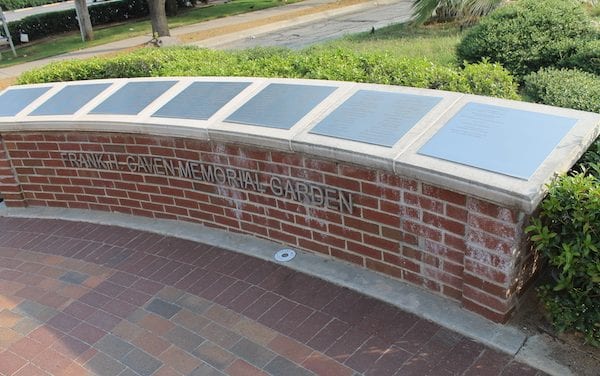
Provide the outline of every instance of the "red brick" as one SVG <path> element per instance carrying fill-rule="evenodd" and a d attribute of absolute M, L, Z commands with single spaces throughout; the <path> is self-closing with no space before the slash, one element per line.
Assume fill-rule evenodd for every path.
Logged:
<path fill-rule="evenodd" d="M 382 258 L 382 251 L 374 249 L 372 247 L 350 241 L 347 241 L 347 248 L 351 251 L 374 259 L 381 260 Z"/>
<path fill-rule="evenodd" d="M 283 232 L 272 229 L 269 229 L 268 234 L 269 232 L 269 237 L 275 240 L 278 240 L 290 245 L 296 245 L 297 243 L 297 238 L 294 236 L 287 234 Z"/>
<path fill-rule="evenodd" d="M 442 233 L 438 230 L 430 227 L 425 226 L 419 223 L 407 220 L 403 223 L 402 227 L 405 231 L 427 238 L 425 239 L 430 239 L 436 241 L 441 241 L 442 237 Z"/>
<path fill-rule="evenodd" d="M 303 180 L 308 180 L 312 182 L 320 183 L 324 183 L 324 174 L 320 172 L 303 168 L 291 167 L 290 177 L 297 178 Z"/>
<path fill-rule="evenodd" d="M 507 239 L 514 239 L 517 234 L 514 226 L 485 217 L 476 215 L 470 213 L 469 218 L 469 225 L 475 228 L 480 229 L 490 234 Z"/>
<path fill-rule="evenodd" d="M 281 226 L 281 230 L 288 233 L 301 237 L 309 239 L 311 239 L 311 230 L 304 228 L 292 225 L 286 223 L 282 223 Z"/>
<path fill-rule="evenodd" d="M 492 235 L 485 232 L 471 229 L 467 233 L 467 238 L 468 242 L 473 244 L 482 246 L 486 249 L 496 253 L 510 256 L 513 252 L 513 249 L 515 246 L 511 240 L 506 240 L 498 238 Z"/>
<path fill-rule="evenodd" d="M 398 253 L 400 252 L 400 243 L 395 241 L 391 241 L 386 239 L 379 236 L 373 236 L 365 233 L 363 236 L 363 242 L 370 245 L 384 250 L 389 252 Z"/>
<path fill-rule="evenodd" d="M 462 237 L 458 237 L 451 234 L 445 233 L 444 235 L 444 239 L 443 243 L 448 246 L 454 249 L 463 252 L 467 251 L 466 250 L 466 245 L 464 240 Z"/>
<path fill-rule="evenodd" d="M 326 245 L 309 240 L 301 238 L 299 240 L 298 238 L 298 243 L 299 247 L 309 251 L 316 252 L 328 255 L 329 253 L 329 247 Z M 260 233 L 257 231 L 251 231 L 254 233 Z M 262 234 L 266 236 L 266 230 L 265 228 L 265 233 Z"/>
<path fill-rule="evenodd" d="M 461 278 L 463 277 L 463 273 L 464 269 L 463 265 L 451 262 L 448 260 L 443 260 L 443 262 L 442 269 L 446 272 Z"/>
<path fill-rule="evenodd" d="M 383 172 L 379 172 L 379 182 L 383 184 L 389 185 L 395 187 L 399 187 L 406 190 L 417 191 L 419 183 L 417 181 L 404 178 L 397 175 L 390 174 Z"/>
<path fill-rule="evenodd" d="M 489 308 L 472 301 L 466 298 L 462 298 L 462 306 L 466 309 L 476 313 L 494 322 L 501 323 L 506 323 L 512 315 L 514 308 L 509 311 L 505 313 L 500 313 Z"/>
<path fill-rule="evenodd" d="M 496 297 L 492 296 L 474 288 L 469 285 L 465 285 L 463 289 L 463 297 L 474 302 L 477 302 L 477 304 L 494 310 L 501 313 L 504 313 L 508 311 L 512 308 L 510 302 L 504 299 L 500 299 Z"/>
<path fill-rule="evenodd" d="M 346 177 L 368 181 L 376 181 L 377 177 L 377 171 L 373 170 L 369 170 L 361 167 L 345 165 L 338 165 L 338 173 L 343 176 Z"/>
<path fill-rule="evenodd" d="M 511 223 L 516 223 L 518 220 L 518 213 L 514 210 L 502 207 L 489 202 L 480 200 L 473 198 L 469 198 L 467 205 L 468 211 L 474 211 L 496 219 Z"/>
<path fill-rule="evenodd" d="M 361 189 L 362 193 L 380 198 L 389 200 L 394 201 L 399 201 L 402 195 L 400 189 L 387 187 L 380 184 L 376 184 L 362 181 L 361 183 Z"/>
<path fill-rule="evenodd" d="M 446 206 L 446 215 L 451 218 L 453 218 L 457 220 L 462 222 L 466 222 L 467 220 L 468 215 L 468 211 L 463 208 L 462 208 L 448 204 Z"/>
<path fill-rule="evenodd" d="M 333 162 L 312 159 L 308 157 L 305 161 L 305 167 L 310 169 L 327 173 L 336 173 L 337 171 L 337 164 Z"/>
<path fill-rule="evenodd" d="M 457 251 L 447 247 L 440 243 L 434 242 L 429 240 L 425 240 L 425 252 L 427 252 L 447 259 L 459 264 L 462 264 L 464 259 L 464 252 Z"/>
<path fill-rule="evenodd" d="M 369 220 L 386 225 L 393 227 L 397 227 L 400 226 L 400 220 L 399 216 L 385 213 L 368 209 L 363 207 L 362 211 L 362 215 L 363 219 Z"/>
<path fill-rule="evenodd" d="M 385 253 L 384 251 L 383 256 L 384 261 L 394 265 L 411 271 L 417 273 L 421 272 L 421 268 L 420 264 L 413 261 L 409 259 L 393 254 Z"/>
<path fill-rule="evenodd" d="M 455 204 L 461 206 L 466 206 L 466 196 L 452 191 L 440 188 L 425 184 L 423 184 L 422 189 L 424 195 L 432 197 Z"/>
<path fill-rule="evenodd" d="M 402 254 L 406 257 L 419 261 L 422 259 L 423 252 L 410 247 L 404 246 L 402 248 Z"/>
<path fill-rule="evenodd" d="M 490 252 L 486 250 L 471 246 L 468 246 L 465 255 L 471 259 L 475 260 L 480 263 L 487 265 L 499 270 L 508 270 L 512 268 L 513 261 L 510 257 L 506 257 Z"/>
<path fill-rule="evenodd" d="M 389 264 L 369 259 L 366 259 L 366 268 L 370 269 L 390 276 L 401 279 L 404 271 L 400 268 L 396 267 Z"/>
<path fill-rule="evenodd" d="M 344 225 L 352 228 L 371 233 L 377 235 L 379 234 L 379 226 L 376 224 L 370 223 L 360 219 L 348 216 L 344 216 Z"/>
<path fill-rule="evenodd" d="M 481 264 L 466 257 L 464 263 L 465 267 L 465 271 L 483 278 L 492 282 L 506 285 L 509 281 L 508 276 L 503 272 L 486 265 Z"/>
<path fill-rule="evenodd" d="M 437 228 L 440 228 L 458 235 L 464 235 L 465 231 L 465 224 L 458 222 L 426 212 L 423 212 L 423 222 L 427 224 L 431 225 Z"/>
<path fill-rule="evenodd" d="M 347 251 L 332 247 L 330 250 L 330 254 L 334 257 L 343 260 L 362 266 L 364 266 L 364 262 L 365 258 L 361 256 L 348 252 Z"/>
<path fill-rule="evenodd" d="M 346 242 L 345 240 L 331 235 L 329 234 L 317 232 L 313 232 L 313 240 L 323 244 L 326 244 L 334 247 L 341 248 L 345 248 Z"/>
<path fill-rule="evenodd" d="M 360 232 L 356 231 L 344 226 L 339 226 L 335 224 L 329 224 L 327 228 L 329 233 L 339 236 L 345 239 L 350 239 L 358 242 L 362 242 L 362 235 Z"/>
<path fill-rule="evenodd" d="M 442 287 L 442 291 L 441 291 L 443 295 L 457 301 L 462 301 L 462 291 L 459 289 L 454 288 L 447 285 L 443 285 Z"/>
<path fill-rule="evenodd" d="M 437 281 L 441 282 L 446 285 L 448 285 L 457 289 L 461 289 L 463 285 L 462 283 L 462 279 L 453 275 L 444 272 L 438 269 L 427 267 L 422 268 L 422 272 L 424 276 Z"/>
<path fill-rule="evenodd" d="M 304 166 L 304 159 L 300 155 L 293 153 L 284 152 L 276 151 L 271 151 L 271 162 L 278 163 L 286 165 L 299 166 Z"/>

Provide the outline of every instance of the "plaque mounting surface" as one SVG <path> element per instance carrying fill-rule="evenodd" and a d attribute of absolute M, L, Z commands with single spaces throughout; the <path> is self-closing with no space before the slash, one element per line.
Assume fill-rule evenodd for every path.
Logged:
<path fill-rule="evenodd" d="M 419 149 L 418 154 L 434 157 L 510 176 L 528 180 L 564 137 L 577 123 L 577 119 L 478 103 L 468 103 L 424 145 Z"/>
<path fill-rule="evenodd" d="M 284 84 L 272 83 L 262 90 L 226 119 L 225 121 L 235 123 L 282 129 L 288 130 L 301 119 L 317 105 L 333 92 L 337 88 L 332 86 L 324 86 L 293 84 Z"/>
<path fill-rule="evenodd" d="M 90 114 L 123 115 L 136 115 L 161 95 L 174 85 L 178 81 L 163 81 L 149 82 L 129 82 L 114 93 L 90 112 Z"/>
<path fill-rule="evenodd" d="M 91 84 L 69 85 L 63 88 L 31 113 L 28 115 L 32 116 L 53 115 L 71 115 L 75 113 L 83 106 L 111 85 L 110 83 L 104 83 L 102 84 Z"/>
<path fill-rule="evenodd" d="M 310 133 L 383 146 L 391 147 L 441 101 L 441 97 L 366 90 L 359 90 L 312 129 Z"/>
<path fill-rule="evenodd" d="M 226 104 L 243 90 L 250 85 L 250 82 L 194 82 L 153 114 L 152 117 L 178 118 L 182 119 L 203 120 L 207 120 Z"/>
<path fill-rule="evenodd" d="M 12 89 L 7 91 L 0 95 L 0 116 L 15 116 L 30 104 L 50 89 L 50 87 L 34 87 L 36 88 Z"/>

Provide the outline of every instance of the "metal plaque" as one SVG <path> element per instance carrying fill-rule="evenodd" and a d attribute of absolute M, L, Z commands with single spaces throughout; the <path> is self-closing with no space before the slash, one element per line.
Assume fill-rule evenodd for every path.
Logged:
<path fill-rule="evenodd" d="M 66 86 L 36 109 L 29 116 L 56 115 L 71 115 L 75 113 L 91 100 L 111 85 L 110 83 L 104 83 L 102 84 L 92 84 L 72 85 Z"/>
<path fill-rule="evenodd" d="M 317 105 L 333 92 L 337 88 L 330 86 L 317 86 L 294 84 L 270 84 L 241 107 L 225 120 L 228 122 L 282 129 L 289 129 L 300 120 Z"/>
<path fill-rule="evenodd" d="M 359 90 L 312 129 L 310 133 L 356 141 L 383 146 L 391 147 L 407 132 L 416 124 L 436 105 L 441 101 L 442 97 L 437 97 L 365 90 Z"/>
<path fill-rule="evenodd" d="M 128 83 L 110 96 L 103 102 L 91 111 L 90 114 L 126 115 L 136 115 L 161 95 L 174 85 L 177 81 L 158 81 L 156 82 L 132 82 Z"/>
<path fill-rule="evenodd" d="M 194 82 L 151 116 L 156 117 L 175 118 L 201 120 L 207 120 L 232 99 L 248 86 L 250 82 Z"/>
<path fill-rule="evenodd" d="M 0 116 L 15 116 L 34 101 L 51 88 L 49 87 L 37 87 L 35 88 L 11 89 L 0 95 Z"/>
<path fill-rule="evenodd" d="M 474 103 L 468 103 L 421 148 L 418 153 L 522 179 L 528 180 L 563 138 L 576 124 L 576 119 L 497 106 Z"/>

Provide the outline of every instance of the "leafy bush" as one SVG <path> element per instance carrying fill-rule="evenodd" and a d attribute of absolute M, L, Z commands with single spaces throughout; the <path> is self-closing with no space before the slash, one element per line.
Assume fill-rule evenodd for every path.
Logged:
<path fill-rule="evenodd" d="M 75 10 L 72 9 L 63 11 L 39 14 L 30 16 L 18 21 L 9 22 L 9 27 L 14 42 L 20 41 L 19 33 L 27 33 L 30 41 L 43 38 L 49 35 L 71 31 L 79 29 Z M 88 9 L 92 25 L 98 25 L 116 22 L 121 22 L 133 18 L 145 17 L 148 13 L 147 1 L 143 0 L 124 0 L 114 2 L 90 5 Z"/>
<path fill-rule="evenodd" d="M 595 74 L 600 76 L 600 39 L 594 39 L 596 40 L 583 41 L 578 45 L 574 54 L 564 59 L 560 65 L 564 67 L 575 68 Z"/>
<path fill-rule="evenodd" d="M 65 1 L 66 0 L 0 0 L 0 6 L 4 10 L 11 10 L 44 5 L 54 3 Z"/>
<path fill-rule="evenodd" d="M 536 102 L 557 106 L 595 112 L 600 113 L 600 76 L 574 69 L 565 69 L 547 68 L 526 76 L 524 80 L 524 94 Z"/>
<path fill-rule="evenodd" d="M 476 62 L 488 57 L 492 62 L 499 63 L 520 78 L 543 67 L 556 66 L 565 59 L 577 53 L 577 47 L 585 40 L 597 38 L 598 34 L 589 17 L 579 2 L 574 0 L 520 0 L 498 9 L 485 18 L 467 33 L 457 48 L 458 61 Z"/>
<path fill-rule="evenodd" d="M 383 53 L 359 53 L 339 48 L 314 48 L 297 52 L 281 49 L 255 49 L 238 52 L 213 51 L 191 47 L 157 49 L 147 48 L 113 58 L 63 62 L 56 63 L 24 73 L 19 79 L 19 83 L 31 83 L 123 77 L 158 76 L 255 76 L 322 79 L 377 83 L 449 90 L 508 98 L 517 98 L 516 85 L 511 75 L 500 66 L 486 62 L 468 65 L 463 69 L 438 66 L 424 59 L 397 58 Z"/>
<path fill-rule="evenodd" d="M 587 342 L 600 347 L 600 164 L 590 163 L 591 172 L 578 172 L 558 178 L 550 185 L 548 195 L 542 203 L 539 217 L 533 220 L 532 225 L 527 228 L 536 250 L 541 251 L 547 258 L 553 270 L 554 281 L 539 288 L 540 297 L 556 328 L 560 331 L 572 329 L 582 332 Z M 599 148 L 600 142 L 595 146 Z"/>

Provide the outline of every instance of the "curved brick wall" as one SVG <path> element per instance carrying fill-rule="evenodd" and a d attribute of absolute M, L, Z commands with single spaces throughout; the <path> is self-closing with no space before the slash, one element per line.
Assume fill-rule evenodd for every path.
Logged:
<path fill-rule="evenodd" d="M 43 206 L 117 212 L 159 219 L 195 222 L 206 226 L 257 236 L 311 252 L 316 252 L 382 273 L 438 293 L 496 322 L 506 321 L 516 307 L 519 294 L 540 264 L 527 243 L 524 228 L 544 195 L 544 187 L 555 174 L 568 170 L 600 132 L 600 115 L 521 102 L 422 89 L 343 82 L 255 78 L 176 77 L 58 83 L 12 87 L 0 93 L 0 194 L 11 207 Z"/>
<path fill-rule="evenodd" d="M 258 236 L 312 252 L 318 252 L 371 269 L 425 288 L 459 302 L 465 307 L 495 321 L 506 321 L 516 303 L 516 293 L 532 274 L 535 263 L 524 242 L 523 229 L 527 217 L 525 213 L 381 170 L 375 170 L 300 153 L 291 153 L 238 144 L 159 136 L 92 132 L 19 132 L 2 134 L 1 175 L 0 190 L 8 206 L 50 206 L 118 212 L 154 218 L 189 221 L 212 227 Z"/>

